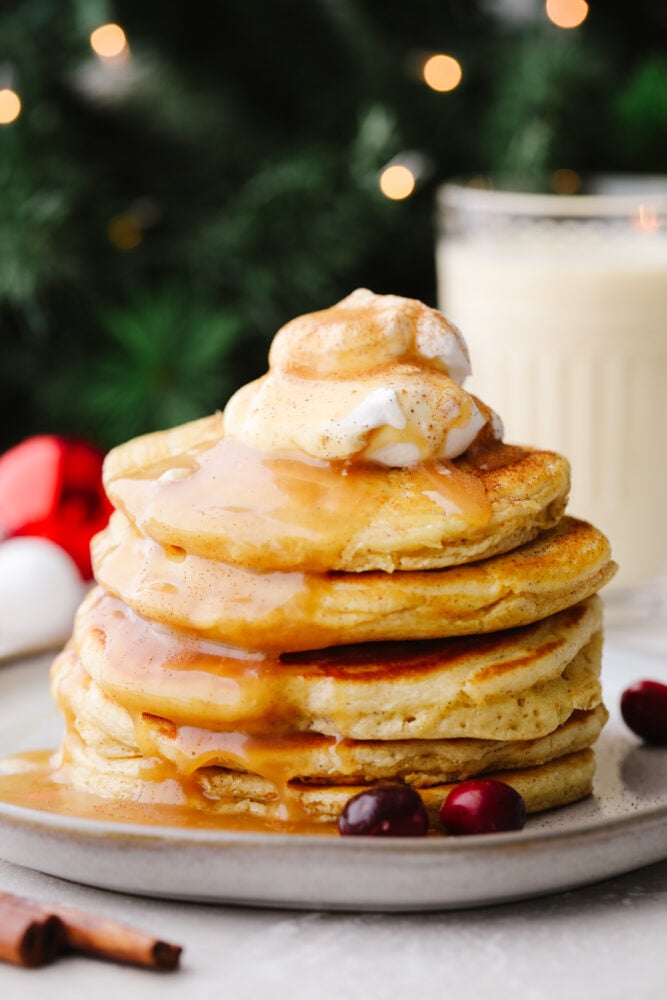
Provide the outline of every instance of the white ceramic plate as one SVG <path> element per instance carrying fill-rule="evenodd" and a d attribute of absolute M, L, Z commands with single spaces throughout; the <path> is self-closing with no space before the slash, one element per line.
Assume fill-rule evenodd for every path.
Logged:
<path fill-rule="evenodd" d="M 605 653 L 605 699 L 613 716 L 598 745 L 598 772 L 594 796 L 588 800 L 531 820 L 522 832 L 469 838 L 375 839 L 237 833 L 152 827 L 76 819 L 0 804 L 0 858 L 62 878 L 110 890 L 168 898 L 268 906 L 362 910 L 423 910 L 474 906 L 549 893 L 604 879 L 667 857 L 667 749 L 645 748 L 625 728 L 617 713 L 619 692 L 640 677 L 667 681 L 667 660 L 652 654 L 610 644 Z M 47 658 L 10 664 L 0 669 L 0 755 L 56 745 L 61 727 L 48 697 Z"/>

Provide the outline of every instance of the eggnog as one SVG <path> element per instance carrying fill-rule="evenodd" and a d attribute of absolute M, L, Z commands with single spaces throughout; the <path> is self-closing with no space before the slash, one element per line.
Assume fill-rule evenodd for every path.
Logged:
<path fill-rule="evenodd" d="M 455 188 L 443 189 L 447 224 L 438 246 L 439 305 L 465 335 L 474 365 L 468 388 L 503 415 L 507 439 L 559 451 L 572 463 L 571 513 L 594 521 L 609 537 L 620 569 L 615 588 L 630 588 L 658 577 L 667 569 L 667 231 L 663 205 L 628 198 L 519 195 Z"/>

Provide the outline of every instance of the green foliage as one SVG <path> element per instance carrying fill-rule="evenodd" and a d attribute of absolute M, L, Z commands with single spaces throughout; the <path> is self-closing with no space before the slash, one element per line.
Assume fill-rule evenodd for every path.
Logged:
<path fill-rule="evenodd" d="M 635 162 L 664 166 L 667 149 L 667 59 L 663 56 L 649 59 L 637 68 L 626 90 L 620 93 L 617 101 L 615 123 L 618 134 L 623 137 L 623 157 L 630 169 Z"/>
<path fill-rule="evenodd" d="M 3 358 L 0 368 L 0 448 L 38 430 L 91 435 L 104 444 L 220 408 L 237 385 L 265 370 L 268 341 L 283 322 L 300 312 L 326 306 L 359 285 L 434 300 L 433 225 L 435 187 L 448 177 L 482 172 L 516 174 L 539 181 L 553 170 L 666 172 L 667 166 L 664 2 L 638 0 L 629 17 L 626 3 L 592 4 L 588 21 L 577 31 L 560 31 L 546 21 L 541 2 L 531 22 L 504 22 L 485 0 L 229 0 L 212 4 L 207 0 L 12 0 L 0 6 L 0 86 L 14 86 L 24 103 L 21 117 L 0 129 L 0 318 Z M 384 165 L 407 149 L 419 152 L 428 168 L 416 193 L 405 202 L 390 202 L 378 192 L 378 174 Z M 418 67 L 432 50 L 451 52 L 464 65 L 463 83 L 451 94 L 434 94 L 419 78 Z M 131 56 L 107 64 L 90 51 L 89 32 L 110 19 L 124 25 Z"/>
<path fill-rule="evenodd" d="M 213 400 L 226 400 L 232 383 L 224 366 L 239 328 L 238 318 L 219 308 L 211 310 L 194 301 L 191 294 L 179 288 L 169 288 L 158 294 L 136 293 L 126 307 L 109 312 L 104 319 L 109 341 L 92 373 L 92 380 L 81 401 L 84 412 L 89 411 L 90 425 L 100 438 L 123 440 L 146 431 L 182 423 L 206 415 Z"/>
<path fill-rule="evenodd" d="M 605 85 L 606 69 L 598 55 L 587 51 L 583 37 L 574 33 L 546 30 L 528 34 L 515 39 L 500 67 L 493 105 L 487 113 L 489 167 L 495 174 L 541 180 L 563 165 L 576 169 L 581 168 L 581 159 L 586 153 L 587 139 L 580 132 L 582 128 L 581 105 L 593 100 L 597 90 Z M 590 128 L 590 122 L 586 122 L 584 129 Z"/>

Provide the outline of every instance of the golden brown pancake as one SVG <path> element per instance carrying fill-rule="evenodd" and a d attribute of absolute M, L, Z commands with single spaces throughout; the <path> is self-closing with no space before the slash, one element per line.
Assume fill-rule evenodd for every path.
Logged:
<path fill-rule="evenodd" d="M 558 454 L 504 445 L 485 436 L 458 460 L 405 469 L 390 469 L 369 463 L 358 465 L 257 452 L 224 437 L 221 413 L 181 428 L 145 436 L 113 450 L 105 462 L 105 486 L 112 501 L 146 534 L 164 546 L 178 547 L 199 556 L 262 571 L 386 571 L 440 568 L 474 561 L 516 548 L 557 523 L 565 508 L 569 484 L 569 464 Z"/>
<path fill-rule="evenodd" d="M 178 771 L 157 758 L 135 757 L 106 757 L 89 749 L 74 730 L 69 730 L 61 752 L 67 764 L 70 780 L 78 790 L 104 797 L 154 803 L 182 804 L 223 816 L 248 814 L 269 819 L 306 819 L 317 822 L 335 822 L 350 797 L 374 786 L 367 784 L 316 784 L 293 781 L 278 793 L 276 784 L 267 777 L 213 766 L 203 768 L 188 781 L 179 779 Z M 538 765 L 485 772 L 484 777 L 503 781 L 516 789 L 524 798 L 528 812 L 538 812 L 573 802 L 591 793 L 595 765 L 593 751 L 584 748 Z M 441 804 L 456 783 L 447 782 L 418 789 L 432 820 L 436 823 Z"/>
<path fill-rule="evenodd" d="M 90 755 L 109 760 L 134 760 L 139 768 L 143 759 L 158 758 L 172 763 L 179 775 L 189 777 L 210 766 L 267 777 L 280 788 L 289 782 L 351 784 L 399 779 L 420 788 L 462 779 L 492 770 L 534 766 L 593 745 L 608 717 L 601 703 L 587 711 L 576 710 L 552 732 L 535 739 L 493 740 L 462 738 L 446 739 L 354 740 L 308 732 L 250 735 L 242 730 L 223 731 L 183 724 L 143 712 L 133 716 L 111 698 L 79 667 L 72 663 L 57 679 L 54 690 L 61 710 L 73 721 L 73 726 Z"/>
<path fill-rule="evenodd" d="M 495 770 L 534 766 L 589 747 L 596 741 L 609 715 L 602 704 L 589 711 L 576 712 L 552 733 L 535 740 L 485 740 L 463 739 L 384 741 L 339 740 L 317 734 L 299 734 L 291 737 L 249 738 L 243 733 L 222 734 L 204 730 L 192 733 L 188 727 L 178 727 L 169 721 L 146 715 L 137 723 L 138 743 L 144 756 L 155 755 L 171 761 L 181 774 L 193 774 L 202 767 L 212 766 L 270 777 L 275 781 L 317 784 L 358 784 L 395 780 L 421 788 L 461 780 Z"/>
<path fill-rule="evenodd" d="M 530 739 L 550 733 L 576 709 L 588 710 L 598 704 L 602 614 L 600 598 L 593 598 L 538 623 L 497 634 L 420 642 L 366 644 L 266 658 L 200 641 L 147 622 L 99 590 L 91 594 L 77 620 L 73 646 L 63 654 L 53 673 L 64 682 L 75 673 L 77 660 L 108 697 L 135 715 L 146 712 L 184 725 L 265 735 L 309 731 L 358 739 L 387 739 L 463 737 L 502 739 Z"/>
<path fill-rule="evenodd" d="M 334 682 L 327 685 L 330 695 L 318 713 L 288 716 L 283 707 L 277 719 L 267 718 L 264 731 L 278 735 L 301 732 L 316 732 L 337 737 L 367 740 L 435 739 L 467 737 L 498 740 L 533 739 L 547 734 L 565 721 L 574 710 L 590 710 L 598 705 L 601 697 L 599 679 L 601 644 L 601 634 L 597 633 L 563 668 L 560 676 L 518 691 L 514 690 L 479 703 L 460 693 L 449 700 L 427 702 L 424 698 L 424 689 L 433 691 L 437 700 L 438 684 L 414 684 L 415 692 L 411 691 L 410 676 L 384 689 L 386 708 L 362 703 L 363 689 L 356 692 L 355 704 L 364 704 L 357 716 L 343 700 L 345 687 Z M 64 652 L 54 668 L 54 689 L 56 700 L 64 711 L 72 698 L 72 688 L 87 682 L 76 672 L 85 670 L 74 655 Z M 184 699 L 177 711 L 164 715 L 183 726 L 196 727 L 196 723 L 189 717 Z M 253 724 L 240 719 L 229 725 L 249 735 L 263 733 L 259 721 Z M 407 694 L 407 704 L 398 699 Z"/>
<path fill-rule="evenodd" d="M 516 789 L 523 796 L 528 813 L 536 813 L 574 802 L 591 794 L 595 765 L 594 753 L 589 748 L 537 766 L 511 770 L 489 772 L 484 778 L 502 781 Z M 218 769 L 202 772 L 202 784 L 207 795 L 214 799 L 212 809 L 227 814 L 240 810 L 263 816 L 272 816 L 276 807 L 276 794 L 270 783 L 263 779 Z M 336 821 L 349 798 L 373 786 L 363 785 L 305 785 L 296 783 L 289 786 L 288 810 L 302 811 L 310 818 L 321 822 Z M 440 807 L 455 784 L 447 783 L 418 790 L 433 823 L 437 826 Z"/>
<path fill-rule="evenodd" d="M 535 540 L 507 553 L 465 566 L 424 572 L 303 574 L 297 573 L 261 573 L 179 552 L 175 553 L 138 534 L 121 512 L 114 513 L 107 529 L 93 540 L 93 563 L 97 580 L 106 589 L 148 619 L 210 639 L 246 649 L 296 651 L 352 643 L 388 640 L 425 639 L 490 632 L 520 626 L 542 619 L 592 595 L 613 576 L 615 570 L 606 538 L 590 524 L 567 517 Z"/>

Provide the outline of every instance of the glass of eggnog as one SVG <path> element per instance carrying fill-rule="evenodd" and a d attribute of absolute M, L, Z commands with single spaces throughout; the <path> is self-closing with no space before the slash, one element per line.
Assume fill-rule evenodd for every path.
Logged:
<path fill-rule="evenodd" d="M 437 262 L 439 306 L 465 335 L 475 367 L 468 387 L 502 415 L 507 439 L 558 451 L 569 457 L 573 469 L 569 512 L 595 523 L 609 536 L 620 571 L 610 589 L 619 617 L 667 610 L 667 185 L 667 178 L 606 179 L 594 183 L 587 193 L 572 195 L 543 194 L 451 183 L 439 189 Z"/>

